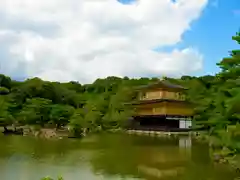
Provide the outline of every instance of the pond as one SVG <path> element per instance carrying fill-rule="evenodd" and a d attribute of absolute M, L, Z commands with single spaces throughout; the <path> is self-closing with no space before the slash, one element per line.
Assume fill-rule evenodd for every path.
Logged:
<path fill-rule="evenodd" d="M 48 175 L 55 178 L 59 175 L 63 176 L 65 180 L 134 180 L 153 180 L 157 179 L 172 180 L 229 180 L 234 179 L 235 173 L 227 167 L 223 165 L 217 165 L 212 163 L 210 157 L 209 149 L 207 145 L 197 143 L 186 137 L 172 139 L 148 137 L 143 137 L 124 134 L 102 134 L 98 135 L 94 135 L 81 139 L 65 139 L 53 140 L 39 139 L 31 137 L 15 136 L 0 136 L 0 180 L 40 180 L 40 178 Z"/>

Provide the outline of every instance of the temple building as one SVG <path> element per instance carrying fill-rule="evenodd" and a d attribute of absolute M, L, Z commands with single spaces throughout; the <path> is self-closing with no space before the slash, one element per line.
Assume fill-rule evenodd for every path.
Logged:
<path fill-rule="evenodd" d="M 194 113 L 192 104 L 186 100 L 185 92 L 186 88 L 178 85 L 172 84 L 166 81 L 159 81 L 159 82 L 145 86 L 140 86 L 142 87 L 137 88 L 138 96 L 138 100 L 132 103 L 132 104 L 136 111 L 136 115 L 133 118 L 131 125 L 131 129 L 148 130 L 178 131 L 182 131 L 191 129 L 193 115 Z"/>

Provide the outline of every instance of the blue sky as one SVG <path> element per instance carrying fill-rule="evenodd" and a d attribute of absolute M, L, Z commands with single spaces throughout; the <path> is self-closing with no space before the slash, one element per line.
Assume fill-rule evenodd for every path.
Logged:
<path fill-rule="evenodd" d="M 184 46 L 192 46 L 197 48 L 204 56 L 204 68 L 201 74 L 211 74 L 219 71 L 218 66 L 217 68 L 216 63 L 220 61 L 223 57 L 228 56 L 228 51 L 229 51 L 235 48 L 239 48 L 235 41 L 232 41 L 231 37 L 240 29 L 240 16 L 239 12 L 240 8 L 240 0 L 219 0 L 217 1 L 210 1 L 207 8 L 204 11 L 201 17 L 197 21 L 192 24 L 191 30 L 185 33 L 184 37 L 184 41 L 178 45 L 179 47 Z"/>
<path fill-rule="evenodd" d="M 193 22 L 190 30 L 185 33 L 183 37 L 183 41 L 175 46 L 162 48 L 158 50 L 170 51 L 174 48 L 178 48 L 191 47 L 198 49 L 202 53 L 204 57 L 204 67 L 202 71 L 195 75 L 214 74 L 220 70 L 216 65 L 222 58 L 228 56 L 228 51 L 229 51 L 235 48 L 239 48 L 235 41 L 232 41 L 231 38 L 240 28 L 240 0 L 210 0 L 207 6 L 204 10 L 200 18 Z M 127 4 L 133 0 L 118 0 L 121 2 Z"/>

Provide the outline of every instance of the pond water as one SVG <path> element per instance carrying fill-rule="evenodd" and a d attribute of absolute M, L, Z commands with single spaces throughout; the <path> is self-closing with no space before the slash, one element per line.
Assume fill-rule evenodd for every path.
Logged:
<path fill-rule="evenodd" d="M 31 137 L 13 136 L 0 136 L 0 180 L 40 180 L 40 178 L 48 175 L 55 178 L 59 175 L 63 176 L 65 180 L 134 180 L 153 180 L 157 179 L 170 180 L 229 180 L 234 179 L 235 173 L 225 166 L 211 163 L 209 150 L 207 145 L 202 144 L 198 144 L 185 137 L 174 139 L 164 139 L 149 137 L 145 137 L 123 134 L 103 134 L 99 135 L 94 135 L 81 139 L 71 139 L 51 140 L 39 139 Z"/>

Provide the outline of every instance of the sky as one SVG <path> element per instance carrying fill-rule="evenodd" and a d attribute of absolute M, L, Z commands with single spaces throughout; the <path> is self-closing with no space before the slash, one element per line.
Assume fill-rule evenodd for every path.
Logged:
<path fill-rule="evenodd" d="M 149 77 L 159 77 L 163 76 L 178 77 L 185 75 L 191 75 L 198 76 L 217 73 L 219 69 L 215 64 L 228 55 L 228 51 L 239 47 L 231 38 L 240 28 L 240 0 L 120 0 L 10 0 L 0 0 L 0 72 L 18 80 L 22 80 L 26 78 L 39 77 L 45 80 L 65 82 L 70 81 L 78 81 L 82 83 L 90 83 L 97 79 L 109 76 Z"/>

